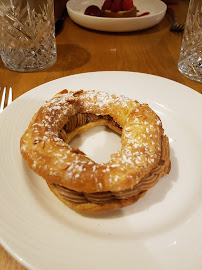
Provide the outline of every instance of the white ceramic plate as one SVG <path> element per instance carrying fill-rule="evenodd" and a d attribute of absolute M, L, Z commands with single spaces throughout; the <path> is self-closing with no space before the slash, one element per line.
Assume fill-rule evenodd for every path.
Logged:
<path fill-rule="evenodd" d="M 84 15 L 84 12 L 87 7 L 91 5 L 96 5 L 101 9 L 104 0 L 69 0 L 67 3 L 67 7 L 68 13 L 71 19 L 76 23 L 87 28 L 95 30 L 111 32 L 125 32 L 141 30 L 151 27 L 159 23 L 163 18 L 165 14 L 167 7 L 165 3 L 159 0 L 135 0 L 134 4 L 137 8 L 139 10 L 138 14 L 141 14 L 145 12 L 150 12 L 150 14 L 142 17 L 122 18 L 107 18 L 91 16 Z"/>
<path fill-rule="evenodd" d="M 40 270 L 64 270 L 68 269 L 85 270 L 121 270 L 125 269 L 130 270 L 139 269 L 162 270 L 198 270 L 202 269 L 202 239 L 201 235 L 202 221 L 202 168 L 201 163 L 202 141 L 202 96 L 193 90 L 176 82 L 159 77 L 145 74 L 128 72 L 96 72 L 76 75 L 62 78 L 42 85 L 28 92 L 17 99 L 0 114 L 0 239 L 0 243 L 20 262 L 31 269 Z M 146 195 L 135 204 L 114 212 L 90 217 L 76 213 L 61 203 L 49 190 L 44 180 L 28 169 L 20 154 L 19 143 L 21 137 L 33 115 L 43 103 L 65 87 L 70 90 L 89 89 L 102 90 L 119 94 L 123 94 L 138 101 L 148 103 L 161 117 L 165 131 L 170 139 L 172 168 L 170 174 L 162 178 L 157 185 L 150 189 Z M 93 141 L 98 134 L 93 134 L 86 143 L 91 153 L 93 148 Z M 106 134 L 102 132 L 99 142 L 106 140 Z"/>

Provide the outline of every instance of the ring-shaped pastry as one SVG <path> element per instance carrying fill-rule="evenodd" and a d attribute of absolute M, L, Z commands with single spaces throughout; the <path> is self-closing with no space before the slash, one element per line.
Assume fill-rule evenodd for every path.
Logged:
<path fill-rule="evenodd" d="M 30 168 L 45 179 L 50 189 L 60 200 L 73 209 L 80 212 L 103 212 L 117 209 L 132 204 L 145 194 L 147 190 L 157 183 L 160 178 L 170 171 L 170 158 L 168 138 L 164 134 L 161 121 L 155 112 L 146 104 L 141 104 L 126 97 L 93 90 L 89 91 L 71 91 L 63 90 L 42 106 L 34 116 L 27 129 L 21 139 L 20 147 L 22 156 Z M 78 134 L 85 132 L 96 125 L 105 125 L 121 134 L 121 141 L 122 145 L 121 150 L 111 155 L 111 160 L 107 163 L 98 164 L 89 158 L 79 150 L 72 149 L 69 143 L 72 138 Z"/>

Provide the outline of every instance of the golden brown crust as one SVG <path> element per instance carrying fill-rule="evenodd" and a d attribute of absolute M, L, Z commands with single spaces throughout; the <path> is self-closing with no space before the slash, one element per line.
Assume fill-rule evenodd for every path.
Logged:
<path fill-rule="evenodd" d="M 161 122 L 158 116 L 151 110 L 147 104 L 141 104 L 123 96 L 111 95 L 105 92 L 89 91 L 85 91 L 69 92 L 64 90 L 56 95 L 51 100 L 41 107 L 35 115 L 21 139 L 20 147 L 22 155 L 30 168 L 45 179 L 51 189 L 57 196 L 57 192 L 53 188 L 53 184 L 59 185 L 77 192 L 92 193 L 109 191 L 116 192 L 132 188 L 154 169 L 157 168 L 162 158 L 162 145 L 163 131 Z M 113 154 L 110 161 L 104 164 L 98 164 L 91 160 L 83 152 L 73 150 L 68 143 L 76 134 L 84 132 L 91 127 L 98 124 L 106 125 L 118 131 L 118 128 L 111 125 L 109 121 L 104 119 L 80 127 L 69 133 L 66 139 L 66 144 L 59 136 L 65 124 L 69 121 L 72 116 L 87 113 L 95 115 L 105 116 L 109 115 L 122 129 L 122 146 L 121 151 Z M 79 204 L 73 204 L 69 202 L 64 202 L 77 211 L 108 211 L 128 205 L 136 201 L 140 194 L 132 198 L 98 206 L 91 203 Z M 169 171 L 167 167 L 164 173 L 159 176 L 159 178 Z M 165 144 L 169 148 L 168 140 Z M 169 155 L 167 155 L 167 164 L 169 160 Z"/>

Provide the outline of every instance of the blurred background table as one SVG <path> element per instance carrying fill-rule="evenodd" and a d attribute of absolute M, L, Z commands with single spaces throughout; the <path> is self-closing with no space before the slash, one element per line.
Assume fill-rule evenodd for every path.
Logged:
<path fill-rule="evenodd" d="M 129 71 L 145 73 L 156 75 L 170 79 L 185 85 L 191 88 L 195 91 L 202 93 L 202 88 L 201 84 L 190 80 L 183 76 L 177 69 L 177 65 L 182 39 L 182 34 L 170 32 L 169 28 L 171 24 L 171 16 L 167 13 L 161 23 L 154 27 L 146 30 L 128 33 L 105 33 L 86 29 L 73 23 L 69 17 L 66 19 L 63 31 L 57 36 L 57 44 L 58 58 L 56 63 L 51 67 L 40 72 L 30 73 L 19 73 L 10 71 L 4 68 L 3 64 L 0 59 L 0 82 L 1 86 L 13 87 L 13 98 L 15 99 L 26 92 L 35 87 L 52 80 L 65 76 L 81 73 L 99 71 Z M 26 269 L 10 256 L 4 248 L 0 246 L 0 269 L 5 270 L 21 270 Z M 181 23 L 185 22 L 188 5 L 188 1 L 182 0 L 176 5 L 169 5 L 175 10 L 178 21 Z"/>

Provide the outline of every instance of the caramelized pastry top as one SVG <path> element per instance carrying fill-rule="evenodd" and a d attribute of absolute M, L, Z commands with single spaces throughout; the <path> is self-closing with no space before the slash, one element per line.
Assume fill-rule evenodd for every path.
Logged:
<path fill-rule="evenodd" d="M 140 182 L 142 178 L 158 165 L 162 153 L 162 139 L 163 131 L 161 121 L 154 111 L 146 104 L 141 104 L 126 97 L 115 95 L 111 95 L 105 92 L 91 91 L 78 91 L 76 92 L 64 90 L 56 95 L 49 101 L 44 104 L 35 115 L 21 139 L 21 152 L 29 167 L 44 178 L 48 184 L 55 184 L 74 191 L 90 193 L 103 192 L 109 191 L 114 192 L 131 189 Z M 68 136 L 68 132 L 64 142 L 64 139 L 61 135 L 65 125 L 69 124 L 73 116 L 77 115 L 87 114 L 98 118 L 95 122 L 101 125 L 106 125 L 118 131 L 122 134 L 121 140 L 122 144 L 121 150 L 111 155 L 111 160 L 107 163 L 98 164 L 89 158 L 79 150 L 72 149 L 68 143 L 72 136 Z M 78 127 L 73 131 L 73 135 L 84 132 L 93 126 L 91 122 L 85 123 L 84 127 Z"/>

